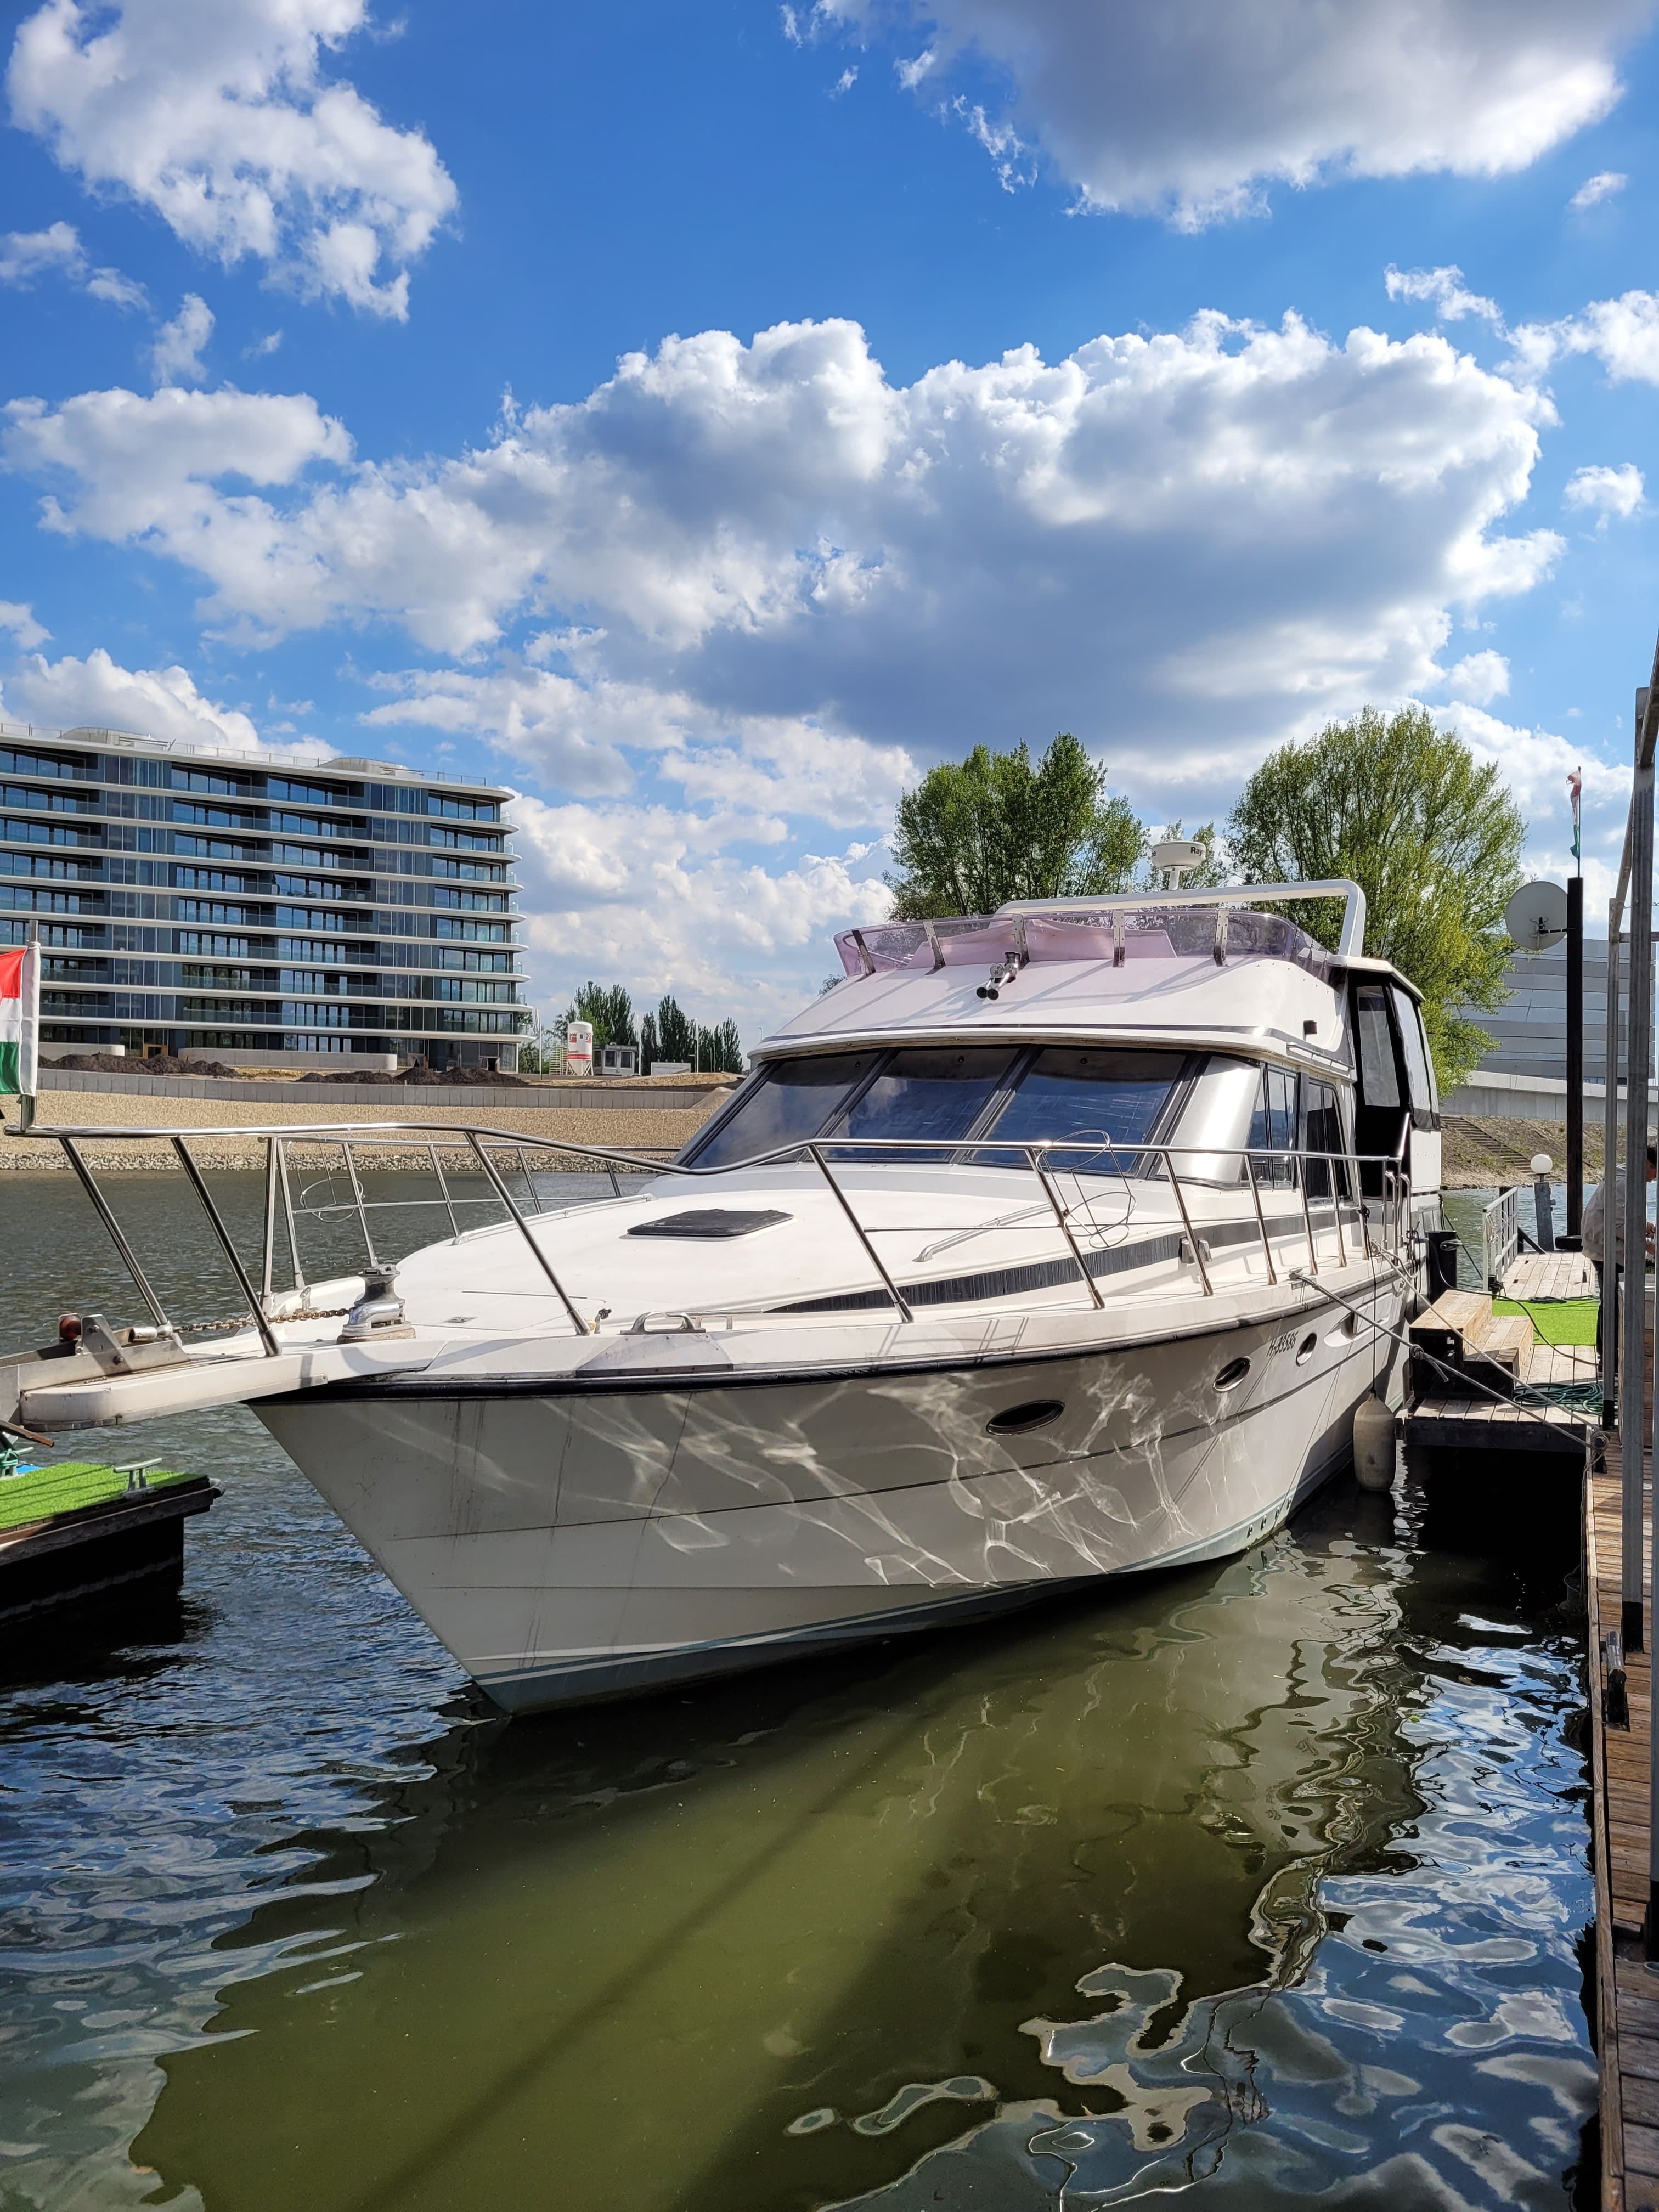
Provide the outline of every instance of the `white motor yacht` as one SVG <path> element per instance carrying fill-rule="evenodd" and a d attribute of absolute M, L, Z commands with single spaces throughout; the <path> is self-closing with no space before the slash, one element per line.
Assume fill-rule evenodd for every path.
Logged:
<path fill-rule="evenodd" d="M 18 1355 L 0 1368 L 0 1419 L 49 1433 L 246 1401 L 465 1668 L 504 1709 L 526 1711 L 960 1620 L 1104 1578 L 1225 1557 L 1261 1540 L 1349 1457 L 1356 1406 L 1393 1388 L 1425 1221 L 1439 1219 L 1438 1109 L 1416 991 L 1388 964 L 1363 957 L 1364 896 L 1348 883 L 1017 903 L 986 918 L 885 924 L 839 938 L 844 977 L 763 1042 L 748 1078 L 675 1161 L 599 1202 L 546 1207 L 516 1134 L 406 1124 L 269 1130 L 263 1281 L 234 1247 L 179 1131 L 174 1145 L 248 1299 L 245 1325 L 201 1342 L 171 1323 L 79 1149 L 80 1131 L 53 1128 L 121 1249 L 151 1319 L 123 1329 L 90 1315 L 52 1356 Z M 379 1146 L 429 1146 L 453 1233 L 386 1268 L 307 1284 L 293 1223 L 289 1148 L 339 1143 L 374 1254 L 356 1164 Z M 465 1144 L 495 1206 L 489 1226 L 460 1228 L 436 1148 Z M 1310 896 L 1342 905 L 1338 951 L 1323 951 L 1285 914 Z M 636 1155 L 549 1144 L 542 1155 L 619 1172 L 645 1166 Z M 295 1286 L 274 1287 L 273 1251 L 293 1247 Z"/>

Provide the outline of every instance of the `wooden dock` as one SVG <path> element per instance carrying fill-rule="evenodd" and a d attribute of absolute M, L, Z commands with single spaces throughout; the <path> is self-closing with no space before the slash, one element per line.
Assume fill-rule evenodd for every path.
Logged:
<path fill-rule="evenodd" d="M 23 1625 L 32 1629 L 42 1614 L 94 1604 L 106 1607 L 119 1597 L 159 1589 L 176 1589 L 182 1579 L 184 1522 L 209 1510 L 222 1492 L 210 1479 L 158 1468 L 155 1462 L 134 1462 L 131 1469 L 76 1462 L 15 1468 L 0 1458 L 0 1639 Z"/>
<path fill-rule="evenodd" d="M 1553 1252 L 1522 1254 L 1503 1272 L 1502 1295 L 1510 1300 L 1574 1300 L 1595 1297 L 1599 1294 L 1595 1268 L 1590 1257 L 1583 1253 Z"/>
<path fill-rule="evenodd" d="M 1641 1932 L 1649 1895 L 1650 1663 L 1648 1651 L 1624 1655 L 1629 1727 L 1607 1725 L 1606 1637 L 1619 1627 L 1621 1612 L 1621 1475 L 1617 1440 L 1608 1438 L 1605 1472 L 1589 1474 L 1586 1491 L 1586 1595 L 1589 1620 L 1597 1984 L 1596 2039 L 1601 2081 L 1603 2212 L 1659 2212 L 1659 1970 L 1647 1966 Z M 1649 1588 L 1652 1494 L 1650 1474 L 1644 1490 L 1650 1542 L 1643 1583 Z M 1644 1607 L 1646 1642 L 1651 1642 L 1652 1613 Z"/>
<path fill-rule="evenodd" d="M 1595 1347 L 1540 1343 L 1527 1314 L 1498 1316 L 1486 1292 L 1454 1291 L 1444 1293 L 1409 1326 L 1413 1348 L 1401 1434 L 1405 1446 L 1435 1456 L 1499 1450 L 1510 1455 L 1564 1454 L 1581 1460 L 1599 1426 L 1599 1399 L 1593 1408 L 1582 1402 L 1598 1377 Z M 1557 1301 L 1595 1295 L 1593 1270 L 1581 1254 L 1528 1255 L 1506 1271 L 1503 1294 L 1511 1300 Z M 1570 1402 L 1549 1402 L 1554 1390 Z"/>

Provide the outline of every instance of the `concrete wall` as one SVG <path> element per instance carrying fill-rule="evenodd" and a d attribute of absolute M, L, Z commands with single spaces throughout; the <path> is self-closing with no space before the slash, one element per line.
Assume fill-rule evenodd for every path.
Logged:
<path fill-rule="evenodd" d="M 1441 1102 L 1443 1112 L 1464 1117 L 1565 1122 L 1567 1087 L 1564 1078 L 1523 1077 L 1480 1068 Z M 1583 1091 L 1585 1122 L 1600 1127 L 1604 1115 L 1605 1084 L 1586 1082 Z M 1659 1092 L 1650 1097 L 1650 1126 L 1659 1126 Z M 1617 1093 L 1622 1110 L 1623 1085 Z"/>

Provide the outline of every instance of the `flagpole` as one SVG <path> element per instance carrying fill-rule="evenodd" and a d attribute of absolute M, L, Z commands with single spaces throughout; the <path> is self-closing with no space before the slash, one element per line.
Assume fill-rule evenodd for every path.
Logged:
<path fill-rule="evenodd" d="M 1572 1238 L 1581 1237 L 1583 1192 L 1583 885 L 1582 873 L 1580 822 L 1582 769 L 1569 779 L 1572 809 L 1575 870 L 1567 884 L 1567 926 L 1565 1231 Z"/>
<path fill-rule="evenodd" d="M 19 1131 L 26 1133 L 32 1127 L 35 1117 L 38 1066 L 40 948 L 39 922 L 32 920 L 27 924 L 21 977 L 21 1029 L 19 1062 Z"/>

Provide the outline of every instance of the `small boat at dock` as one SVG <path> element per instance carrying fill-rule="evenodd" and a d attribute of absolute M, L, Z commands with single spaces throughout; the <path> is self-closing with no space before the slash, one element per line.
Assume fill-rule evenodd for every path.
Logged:
<path fill-rule="evenodd" d="M 1363 948 L 1364 896 L 1347 883 L 1019 902 L 988 916 L 879 925 L 838 939 L 844 978 L 763 1042 L 750 1077 L 675 1161 L 546 1140 L 544 1164 L 576 1156 L 613 1178 L 609 1199 L 547 1206 L 516 1134 L 405 1122 L 268 1130 L 263 1262 L 250 1265 L 227 1231 L 179 1130 L 171 1139 L 247 1301 L 243 1323 L 191 1341 L 166 1316 L 70 1129 L 38 1127 L 27 1140 L 62 1143 L 132 1274 L 150 1320 L 123 1329 L 88 1316 L 70 1358 L 0 1362 L 0 1416 L 52 1434 L 246 1401 L 460 1662 L 501 1707 L 522 1711 L 711 1674 L 1026 1604 L 1054 1589 L 1237 1553 L 1271 1532 L 1349 1457 L 1358 1405 L 1398 1393 L 1399 1332 L 1419 1293 L 1425 1232 L 1439 1223 L 1438 1106 L 1415 989 Z M 318 1284 L 305 1278 L 287 1167 L 291 1146 L 339 1146 L 365 1237 L 362 1270 Z M 357 1170 L 377 1151 L 427 1150 L 451 1234 L 385 1266 Z M 439 1153 L 461 1146 L 500 1218 L 465 1229 Z M 1285 911 L 1310 896 L 1342 903 L 1338 949 L 1316 945 Z M 295 1280 L 277 1287 L 274 1255 L 287 1245 Z"/>

